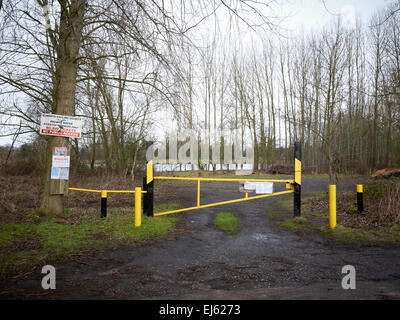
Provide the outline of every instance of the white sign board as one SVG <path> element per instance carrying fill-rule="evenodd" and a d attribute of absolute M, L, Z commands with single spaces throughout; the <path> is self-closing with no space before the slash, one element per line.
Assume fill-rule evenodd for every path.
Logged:
<path fill-rule="evenodd" d="M 69 174 L 70 160 L 70 156 L 62 155 L 53 155 L 52 158 L 51 179 L 64 179 L 68 180 Z M 57 153 L 61 152 L 63 153 L 64 152 L 64 148 L 56 148 Z"/>
<path fill-rule="evenodd" d="M 246 181 L 245 183 L 244 181 L 244 191 L 247 192 L 254 192 L 254 190 L 256 194 L 272 194 L 273 192 L 273 183 L 271 182 L 250 182 Z"/>
<path fill-rule="evenodd" d="M 79 117 L 58 115 L 54 114 L 42 114 L 41 117 L 40 133 L 46 135 L 60 136 L 64 137 L 79 138 L 81 137 L 82 128 L 83 124 L 83 120 Z"/>
<path fill-rule="evenodd" d="M 70 156 L 63 156 L 53 155 L 52 158 L 52 167 L 57 167 L 59 168 L 68 167 L 66 168 L 70 167 Z"/>
<path fill-rule="evenodd" d="M 68 180 L 69 176 L 69 168 L 63 167 L 52 167 L 51 170 L 51 179 L 63 179 Z"/>
<path fill-rule="evenodd" d="M 257 182 L 250 182 L 246 181 L 245 183 L 244 181 L 244 189 L 247 191 L 254 191 L 256 190 L 256 186 Z"/>
<path fill-rule="evenodd" d="M 273 192 L 273 183 L 271 182 L 256 182 L 256 194 L 272 194 Z"/>

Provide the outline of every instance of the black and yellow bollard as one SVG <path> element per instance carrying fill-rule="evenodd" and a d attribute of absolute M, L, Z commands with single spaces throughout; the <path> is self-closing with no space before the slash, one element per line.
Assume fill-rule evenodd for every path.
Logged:
<path fill-rule="evenodd" d="M 301 146 L 300 142 L 295 142 L 294 145 L 295 170 L 294 181 L 294 217 L 298 217 L 301 216 Z"/>
<path fill-rule="evenodd" d="M 335 228 L 336 226 L 336 185 L 329 185 L 329 224 L 331 229 Z"/>
<path fill-rule="evenodd" d="M 143 191 L 146 191 L 143 198 L 143 213 L 150 217 L 154 216 L 153 208 L 154 204 L 154 190 L 153 167 L 153 141 L 146 141 L 146 173 L 143 179 Z"/>
<path fill-rule="evenodd" d="M 152 160 L 146 164 L 146 175 L 143 179 L 143 190 L 147 192 L 144 194 L 143 203 L 143 211 L 147 216 L 152 217 L 154 216 L 153 208 L 154 204 L 154 189 L 153 168 L 153 162 Z"/>
<path fill-rule="evenodd" d="M 356 188 L 357 192 L 357 205 L 358 213 L 364 212 L 363 211 L 363 185 L 361 184 L 357 184 Z"/>
<path fill-rule="evenodd" d="M 101 218 L 103 218 L 107 216 L 107 191 L 103 191 L 105 190 L 101 191 Z"/>

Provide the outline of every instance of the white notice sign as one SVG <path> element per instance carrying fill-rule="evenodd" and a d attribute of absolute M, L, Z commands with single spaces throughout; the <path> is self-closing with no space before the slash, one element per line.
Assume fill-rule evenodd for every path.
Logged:
<path fill-rule="evenodd" d="M 259 194 L 272 194 L 273 192 L 273 182 L 252 182 L 246 181 L 244 183 L 242 192 L 247 192 Z"/>
<path fill-rule="evenodd" d="M 252 191 L 256 190 L 256 186 L 257 182 L 250 182 L 246 181 L 245 183 L 244 181 L 244 189 L 247 191 Z"/>
<path fill-rule="evenodd" d="M 60 179 L 60 168 L 54 167 L 52 167 L 51 170 L 51 179 Z"/>
<path fill-rule="evenodd" d="M 49 135 L 67 137 L 76 138 L 80 138 L 81 136 L 83 121 L 80 117 L 59 115 L 55 114 L 42 114 L 41 117 L 40 133 L 42 134 Z"/>
<path fill-rule="evenodd" d="M 63 156 L 53 155 L 52 160 L 52 167 L 63 168 L 69 168 L 70 166 L 70 156 Z"/>
<path fill-rule="evenodd" d="M 256 182 L 256 194 L 272 194 L 273 192 L 273 182 Z"/>
<path fill-rule="evenodd" d="M 68 180 L 69 176 L 69 168 L 65 167 L 52 167 L 51 170 L 51 179 L 61 179 Z"/>
<path fill-rule="evenodd" d="M 64 168 L 60 168 L 60 172 L 59 179 L 63 179 L 68 180 L 69 176 L 69 168 L 65 167 Z"/>

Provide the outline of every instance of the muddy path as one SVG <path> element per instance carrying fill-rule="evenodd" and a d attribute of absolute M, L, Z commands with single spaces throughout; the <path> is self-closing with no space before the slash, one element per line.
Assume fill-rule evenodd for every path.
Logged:
<path fill-rule="evenodd" d="M 319 299 L 363 299 L 400 298 L 400 247 L 363 247 L 340 244 L 320 237 L 301 235 L 282 230 L 271 223 L 267 217 L 269 208 L 277 197 L 272 197 L 186 212 L 176 231 L 161 240 L 136 248 L 125 248 L 97 253 L 77 261 L 55 264 L 57 272 L 57 290 L 43 292 L 40 286 L 41 278 L 40 270 L 26 278 L 13 282 L 4 298 L 55 299 L 288 299 L 292 298 Z M 243 197 L 237 191 L 238 183 L 222 182 L 218 183 L 202 183 L 201 202 L 208 203 Z M 228 235 L 214 227 L 213 222 L 216 213 L 224 210 L 230 210 L 236 213 L 242 223 L 241 231 L 234 235 Z M 188 184 L 175 186 L 175 190 L 184 205 L 190 206 L 196 204 L 196 186 Z M 343 265 L 352 265 L 356 268 L 357 290 L 343 290 L 341 286 Z M 303 192 L 325 191 L 328 183 L 325 178 L 303 178 Z M 338 185 L 338 190 L 354 190 L 353 181 L 342 180 Z"/>

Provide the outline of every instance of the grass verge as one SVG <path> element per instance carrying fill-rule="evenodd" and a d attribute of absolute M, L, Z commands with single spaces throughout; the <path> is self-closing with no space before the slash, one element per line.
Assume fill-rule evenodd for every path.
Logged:
<path fill-rule="evenodd" d="M 296 218 L 288 219 L 282 222 L 278 222 L 278 226 L 279 225 L 287 229 L 293 230 L 296 231 L 303 230 L 307 227 L 308 221 L 305 217 L 294 217 Z"/>
<path fill-rule="evenodd" d="M 335 229 L 330 229 L 329 224 L 329 215 L 328 196 L 326 192 L 318 192 L 314 193 L 306 193 L 302 195 L 302 217 L 293 218 L 293 197 L 283 198 L 276 201 L 269 212 L 269 217 L 274 223 L 283 228 L 291 231 L 324 236 L 346 244 L 360 245 L 361 244 L 371 245 L 378 244 L 400 244 L 400 225 L 395 223 L 389 226 L 383 225 L 371 225 L 364 222 L 366 216 L 347 209 L 352 206 L 351 202 L 355 196 L 354 194 L 349 195 L 348 192 L 337 192 L 337 225 Z"/>
<path fill-rule="evenodd" d="M 341 225 L 337 225 L 334 229 L 330 229 L 328 225 L 324 225 L 319 228 L 319 232 L 323 235 L 337 240 L 344 243 L 351 244 L 355 244 L 361 241 L 367 243 L 400 243 L 400 226 L 394 226 L 388 230 L 385 228 L 379 228 L 371 230 L 366 230 L 355 228 L 348 227 Z"/>
<path fill-rule="evenodd" d="M 226 211 L 218 212 L 214 220 L 214 225 L 218 228 L 225 232 L 225 234 L 230 235 L 237 233 L 240 230 L 241 226 L 240 220 L 234 213 Z"/>
<path fill-rule="evenodd" d="M 282 227 L 289 230 L 296 231 L 303 231 L 309 228 L 310 223 L 309 219 L 305 217 L 304 212 L 304 205 L 307 199 L 320 196 L 324 193 L 314 192 L 316 193 L 308 193 L 302 194 L 302 216 L 293 218 L 293 198 L 292 196 L 281 198 L 274 203 L 271 207 L 269 213 L 269 217 L 273 222 Z"/>
<path fill-rule="evenodd" d="M 31 212 L 24 224 L 6 224 L 0 225 L 0 277 L 5 278 L 28 267 L 62 259 L 75 254 L 80 254 L 92 249 L 104 249 L 127 245 L 140 245 L 150 240 L 162 237 L 175 229 L 176 223 L 180 220 L 180 215 L 170 215 L 150 218 L 142 215 L 142 227 L 134 228 L 134 222 L 133 207 L 127 208 L 109 208 L 107 218 L 100 218 L 98 209 L 92 208 L 73 208 L 65 210 L 64 214 L 50 217 L 40 217 Z M 178 209 L 180 205 L 174 201 L 170 203 L 158 205 L 155 209 L 162 211 Z"/>

